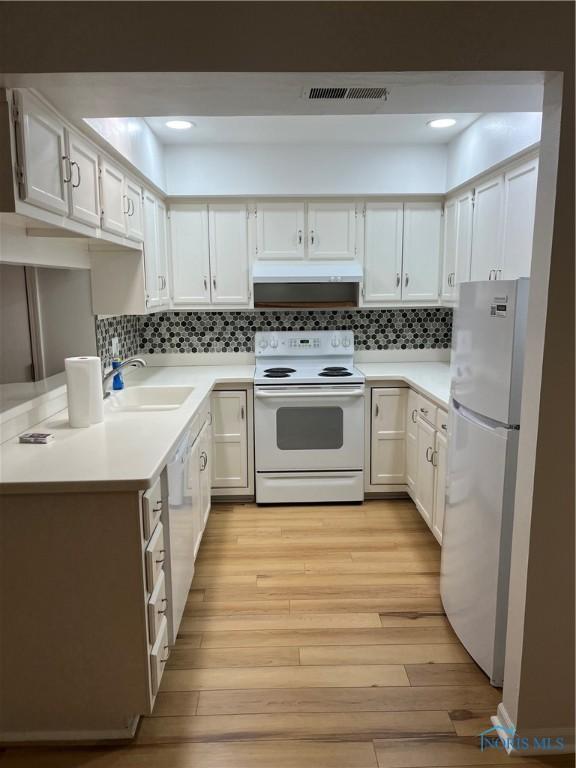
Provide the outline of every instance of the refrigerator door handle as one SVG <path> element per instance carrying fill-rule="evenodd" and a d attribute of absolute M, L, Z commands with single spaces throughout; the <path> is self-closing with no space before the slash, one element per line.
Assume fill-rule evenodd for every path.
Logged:
<path fill-rule="evenodd" d="M 521 425 L 514 425 L 503 423 L 477 413 L 467 408 L 456 401 L 453 401 L 453 408 L 462 415 L 462 417 L 471 422 L 485 428 L 490 429 L 519 430 Z"/>

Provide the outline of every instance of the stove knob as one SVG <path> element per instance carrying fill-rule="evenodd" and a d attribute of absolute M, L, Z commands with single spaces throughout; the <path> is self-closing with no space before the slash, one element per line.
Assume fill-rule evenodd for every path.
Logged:
<path fill-rule="evenodd" d="M 258 343 L 258 345 L 261 349 L 265 349 L 268 345 L 268 341 L 264 338 L 261 338 Z"/>
<path fill-rule="evenodd" d="M 340 344 L 340 340 L 339 336 L 335 335 L 333 335 L 331 341 L 332 346 L 334 347 L 338 347 Z"/>
<path fill-rule="evenodd" d="M 348 336 L 344 336 L 342 340 L 342 344 L 344 347 L 348 347 L 351 345 L 351 341 L 349 337 Z"/>
<path fill-rule="evenodd" d="M 277 337 L 273 336 L 270 340 L 270 347 L 274 349 L 276 349 L 278 346 L 278 341 Z"/>

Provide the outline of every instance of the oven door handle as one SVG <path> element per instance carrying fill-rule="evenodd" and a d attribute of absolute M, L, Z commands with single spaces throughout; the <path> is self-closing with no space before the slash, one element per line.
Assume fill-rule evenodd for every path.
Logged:
<path fill-rule="evenodd" d="M 360 397 L 364 395 L 364 389 L 360 389 L 340 391 L 330 390 L 305 392 L 303 391 L 294 392 L 285 390 L 279 391 L 259 390 L 255 389 L 255 398 L 302 398 L 317 397 L 321 398 L 330 397 Z"/>

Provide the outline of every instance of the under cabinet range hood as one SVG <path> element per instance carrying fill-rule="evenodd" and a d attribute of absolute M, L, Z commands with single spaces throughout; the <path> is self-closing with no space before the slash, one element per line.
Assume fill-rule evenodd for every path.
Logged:
<path fill-rule="evenodd" d="M 253 266 L 254 302 L 256 307 L 264 308 L 317 307 L 358 307 L 359 286 L 363 278 L 362 265 L 357 261 L 301 261 L 297 262 L 279 261 L 256 261 Z"/>

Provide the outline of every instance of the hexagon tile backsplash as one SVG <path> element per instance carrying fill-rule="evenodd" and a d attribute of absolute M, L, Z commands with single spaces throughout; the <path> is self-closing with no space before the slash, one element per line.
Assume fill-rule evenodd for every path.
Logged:
<path fill-rule="evenodd" d="M 130 354 L 230 352 L 251 352 L 254 348 L 254 333 L 260 330 L 295 330 L 306 331 L 342 329 L 354 331 L 356 350 L 449 349 L 451 344 L 452 310 L 447 307 L 425 308 L 354 310 L 330 310 L 197 312 L 171 311 L 135 318 L 118 317 L 98 320 L 99 353 L 107 365 L 110 358 L 111 337 L 118 335 L 123 356 Z"/>

